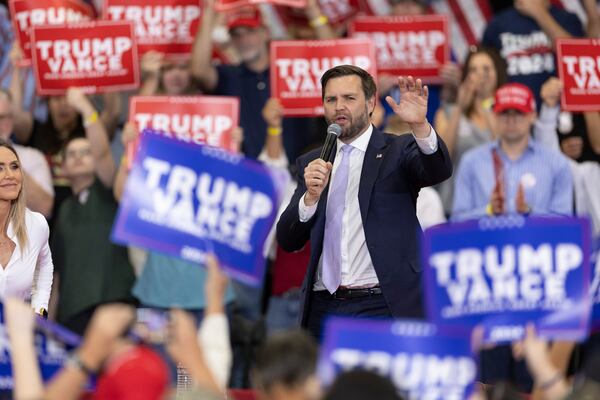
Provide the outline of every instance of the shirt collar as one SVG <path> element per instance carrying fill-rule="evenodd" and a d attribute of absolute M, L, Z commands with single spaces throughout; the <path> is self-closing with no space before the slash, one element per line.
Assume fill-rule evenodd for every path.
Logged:
<path fill-rule="evenodd" d="M 354 148 L 359 150 L 365 153 L 371 138 L 373 130 L 372 124 L 369 124 L 368 128 L 357 138 L 349 144 Z M 341 147 L 346 144 L 339 139 L 337 139 L 337 153 L 339 153 Z"/>
<path fill-rule="evenodd" d="M 532 152 L 536 150 L 537 148 L 535 141 L 532 137 L 529 137 L 529 139 L 527 145 L 526 151 L 530 151 Z M 501 154 L 505 154 L 500 145 L 500 141 L 501 140 L 497 139 L 491 142 L 491 148 L 493 149 L 497 149 L 503 153 Z"/>

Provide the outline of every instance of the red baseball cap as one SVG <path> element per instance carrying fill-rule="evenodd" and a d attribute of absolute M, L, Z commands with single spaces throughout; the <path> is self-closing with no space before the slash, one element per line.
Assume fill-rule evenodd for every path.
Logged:
<path fill-rule="evenodd" d="M 507 83 L 498 88 L 495 95 L 495 101 L 493 111 L 497 113 L 512 109 L 525 113 L 529 113 L 536 110 L 535 98 L 531 90 L 525 85 L 518 83 Z"/>
<path fill-rule="evenodd" d="M 247 7 L 243 7 L 233 11 L 227 14 L 227 24 L 229 31 L 239 27 L 257 28 L 263 25 L 263 23 L 260 11 L 257 7 L 249 6 Z"/>
<path fill-rule="evenodd" d="M 159 355 L 148 347 L 140 345 L 125 351 L 111 360 L 98 380 L 95 396 L 95 400 L 135 400 L 139 399 L 150 400 L 156 400 L 163 399 L 165 394 L 169 387 L 169 374 L 167 365 Z"/>

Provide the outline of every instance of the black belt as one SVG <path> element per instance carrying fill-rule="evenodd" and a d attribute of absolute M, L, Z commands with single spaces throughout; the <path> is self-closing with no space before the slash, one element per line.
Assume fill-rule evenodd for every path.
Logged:
<path fill-rule="evenodd" d="M 347 299 L 351 299 L 367 297 L 381 295 L 382 291 L 380 287 L 375 287 L 371 288 L 360 288 L 356 289 L 348 288 L 338 288 L 338 290 L 332 294 L 327 291 L 317 291 L 316 293 L 322 294 L 334 299 L 340 299 L 342 300 Z"/>

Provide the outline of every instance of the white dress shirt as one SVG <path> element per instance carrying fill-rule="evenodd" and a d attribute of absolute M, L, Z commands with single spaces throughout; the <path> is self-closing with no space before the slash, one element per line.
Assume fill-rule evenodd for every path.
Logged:
<path fill-rule="evenodd" d="M 360 180 L 364 157 L 374 128 L 370 124 L 366 131 L 349 144 L 355 148 L 350 154 L 349 165 L 349 174 L 342 220 L 341 255 L 341 287 L 362 288 L 378 286 L 379 282 L 367 246 L 360 211 L 358 195 Z M 418 146 L 424 154 L 431 154 L 437 151 L 437 139 L 435 131 L 431 127 L 431 134 L 426 138 L 422 139 L 415 137 Z M 299 218 L 301 222 L 307 222 L 316 212 L 318 202 L 311 206 L 306 206 L 303 195 L 299 202 Z M 319 261 L 317 273 L 313 290 L 326 290 L 322 280 L 322 256 Z M 337 150 L 330 179 L 330 183 L 334 178 L 342 157 L 338 155 L 344 143 L 337 139 Z"/>
<path fill-rule="evenodd" d="M 0 298 L 10 297 L 16 297 L 26 301 L 30 300 L 33 309 L 37 311 L 41 308 L 47 309 L 50 296 L 53 277 L 53 264 L 50 249 L 48 244 L 49 228 L 46 220 L 42 214 L 26 209 L 25 222 L 28 240 L 25 248 L 21 249 L 11 222 L 7 229 L 7 235 L 16 245 L 8 263 L 4 268 L 0 268 Z"/>

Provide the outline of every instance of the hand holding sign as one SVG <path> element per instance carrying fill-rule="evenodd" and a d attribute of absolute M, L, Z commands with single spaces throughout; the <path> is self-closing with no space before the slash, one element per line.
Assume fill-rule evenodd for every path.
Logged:
<path fill-rule="evenodd" d="M 546 390 L 552 388 L 554 397 L 561 398 L 568 392 L 568 385 L 564 378 L 574 345 L 574 342 L 557 341 L 549 344 L 547 340 L 541 338 L 537 335 L 534 324 L 527 324 L 525 336 L 523 340 L 513 343 L 513 354 L 516 359 L 524 358 L 528 369 L 532 375 L 536 386 L 547 386 Z M 537 398 L 534 391 L 532 397 Z"/>
<path fill-rule="evenodd" d="M 263 108 L 262 113 L 263 118 L 267 124 L 268 128 L 281 128 L 284 111 L 281 101 L 278 98 L 270 97 Z"/>
<path fill-rule="evenodd" d="M 83 91 L 79 88 L 72 87 L 67 90 L 66 95 L 66 99 L 68 104 L 76 110 L 80 114 L 85 118 L 91 115 L 95 112 L 95 108 L 90 101 Z"/>
<path fill-rule="evenodd" d="M 206 314 L 215 313 L 223 313 L 223 302 L 226 290 L 229 280 L 226 274 L 222 270 L 217 258 L 212 254 L 208 254 L 206 261 L 206 265 L 208 273 L 207 279 L 205 285 L 206 307 L 205 312 Z"/>
<path fill-rule="evenodd" d="M 147 52 L 142 56 L 140 64 L 140 68 L 144 79 L 153 78 L 158 78 L 162 66 L 164 61 L 164 53 L 152 50 Z"/>
<path fill-rule="evenodd" d="M 414 132 L 414 127 L 427 124 L 426 113 L 427 115 L 427 104 L 429 92 L 428 87 L 423 85 L 420 79 L 414 80 L 413 76 L 403 77 L 398 77 L 398 83 L 400 91 L 400 100 L 397 104 L 392 97 L 388 96 L 386 98 L 387 103 L 391 106 L 395 114 L 399 116 L 404 121 L 410 125 Z M 427 133 L 429 135 L 429 128 Z"/>
<path fill-rule="evenodd" d="M 23 59 L 24 57 L 23 52 L 19 43 L 17 40 L 14 40 L 12 46 L 12 47 L 9 53 L 9 57 L 11 64 L 13 68 L 17 68 L 21 66 L 23 66 Z"/>
<path fill-rule="evenodd" d="M 7 332 L 10 338 L 24 337 L 26 335 L 31 336 L 33 341 L 33 334 L 35 323 L 35 314 L 29 305 L 19 299 L 13 298 L 8 298 L 4 300 L 4 308 Z"/>
<path fill-rule="evenodd" d="M 543 84 L 541 88 L 540 95 L 544 104 L 549 107 L 555 107 L 559 103 L 562 90 L 562 84 L 560 80 L 555 77 L 551 77 Z"/>

